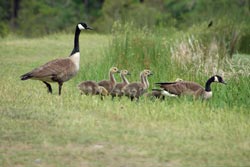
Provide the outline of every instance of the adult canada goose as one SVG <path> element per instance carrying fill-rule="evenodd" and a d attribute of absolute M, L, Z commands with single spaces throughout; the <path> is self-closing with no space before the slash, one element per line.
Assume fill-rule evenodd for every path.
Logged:
<path fill-rule="evenodd" d="M 197 83 L 189 81 L 168 82 L 156 83 L 158 85 L 166 91 L 170 93 L 171 94 L 179 96 L 182 95 L 192 95 L 196 98 L 208 99 L 212 97 L 211 84 L 211 83 L 216 82 L 226 84 L 221 76 L 215 75 L 211 77 L 206 81 L 205 88 L 204 88 L 200 85 Z"/>
<path fill-rule="evenodd" d="M 140 74 L 140 76 L 141 82 L 134 82 L 129 84 L 125 86 L 122 90 L 125 96 L 128 96 L 131 100 L 132 101 L 136 98 L 138 101 L 139 99 L 139 97 L 143 95 L 145 93 L 149 86 L 149 83 L 147 77 L 153 74 L 152 73 L 150 70 L 143 70 Z"/>
<path fill-rule="evenodd" d="M 115 72 L 116 73 L 120 73 L 119 69 L 116 67 L 112 67 L 111 69 L 110 67 L 109 74 L 109 80 L 103 80 L 99 82 L 98 81 L 98 85 L 102 86 L 110 93 L 113 89 L 116 83 L 116 81 L 114 77 Z"/>
<path fill-rule="evenodd" d="M 129 82 L 126 77 L 126 75 L 130 75 L 129 71 L 127 70 L 121 70 L 120 73 L 120 77 L 122 78 L 122 82 L 121 83 L 117 83 L 114 87 L 110 94 L 111 94 L 112 98 L 112 99 L 116 96 L 121 97 L 123 95 L 122 88 L 129 84 Z"/>
<path fill-rule="evenodd" d="M 90 95 L 100 95 L 101 97 L 102 100 L 103 98 L 103 96 L 107 96 L 108 95 L 108 91 L 102 86 L 99 86 L 97 82 L 93 81 L 83 81 L 85 82 L 81 82 L 78 86 L 78 88 L 81 92 L 81 94 Z"/>
<path fill-rule="evenodd" d="M 47 87 L 49 93 L 52 93 L 52 88 L 49 82 L 57 82 L 59 86 L 59 96 L 61 93 L 61 89 L 64 82 L 69 80 L 74 76 L 76 75 L 79 69 L 80 56 L 79 45 L 79 39 L 80 31 L 83 30 L 88 30 L 88 29 L 92 30 L 92 28 L 88 27 L 86 23 L 78 23 L 76 26 L 75 32 L 74 43 L 74 47 L 69 57 L 60 59 L 56 59 L 48 62 L 40 67 L 36 68 L 29 72 L 21 76 L 21 80 L 33 79 L 42 81 Z"/>

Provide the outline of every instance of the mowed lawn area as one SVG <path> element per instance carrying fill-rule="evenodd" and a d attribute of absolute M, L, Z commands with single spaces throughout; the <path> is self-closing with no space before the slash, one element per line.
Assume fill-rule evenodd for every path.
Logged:
<path fill-rule="evenodd" d="M 208 102 L 198 100 L 194 101 L 187 97 L 175 98 L 168 98 L 164 101 L 154 100 L 143 98 L 138 102 L 132 102 L 126 98 L 111 100 L 111 97 L 105 97 L 103 101 L 97 96 L 81 96 L 77 88 L 77 84 L 86 79 L 93 80 L 100 80 L 108 76 L 108 70 L 100 70 L 100 65 L 110 60 L 105 56 L 110 40 L 110 36 L 82 33 L 80 37 L 80 47 L 81 55 L 80 70 L 76 77 L 65 83 L 62 89 L 62 95 L 58 97 L 58 84 L 52 84 L 54 94 L 48 94 L 46 86 L 42 82 L 33 80 L 21 81 L 20 76 L 36 67 L 56 58 L 68 57 L 73 47 L 73 34 L 57 34 L 41 38 L 29 39 L 12 36 L 0 40 L 0 163 L 0 167 L 27 167 L 31 166 L 58 167 L 180 167 L 184 166 L 197 167 L 245 167 L 250 166 L 250 108 L 243 104 L 246 99 L 242 99 L 242 104 L 232 105 L 227 104 L 225 96 L 220 104 L 220 92 L 232 91 L 236 97 L 249 93 L 245 91 L 237 80 L 231 79 L 227 86 L 216 84 L 212 86 L 218 92 L 214 92 L 214 99 Z M 249 82 L 249 77 L 241 79 L 245 82 Z M 157 80 L 151 79 L 150 83 Z M 115 76 L 119 82 L 119 76 Z M 116 62 L 111 62 L 114 66 Z"/>

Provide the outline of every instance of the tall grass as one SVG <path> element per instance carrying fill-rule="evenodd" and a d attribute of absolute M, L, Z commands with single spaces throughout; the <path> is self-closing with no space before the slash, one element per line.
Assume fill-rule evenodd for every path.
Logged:
<path fill-rule="evenodd" d="M 177 32 L 172 29 L 168 31 L 159 32 L 155 33 L 151 30 L 145 27 L 144 29 L 135 29 L 132 24 L 127 24 L 123 27 L 118 21 L 113 28 L 113 34 L 107 50 L 105 52 L 105 62 L 103 62 L 100 68 L 105 67 L 107 70 L 109 66 L 115 65 L 122 69 L 125 68 L 132 72 L 133 75 L 129 79 L 133 81 L 139 80 L 139 73 L 142 69 L 147 68 L 151 69 L 154 73 L 153 77 L 149 79 L 152 87 L 156 86 L 152 83 L 162 81 L 172 81 L 178 78 L 195 81 L 203 85 L 209 77 L 216 74 L 223 76 L 228 83 L 227 86 L 216 84 L 212 86 L 215 93 L 213 99 L 208 102 L 213 106 L 233 106 L 248 107 L 250 103 L 248 99 L 249 87 L 248 85 L 250 72 L 248 63 L 243 63 L 238 54 L 231 58 L 229 49 L 231 48 L 219 40 L 223 39 L 224 43 L 230 43 L 230 33 L 235 29 L 228 29 L 228 33 L 222 33 L 220 37 L 218 31 L 204 29 L 204 25 L 200 25 L 200 30 L 198 26 L 185 33 L 183 32 Z M 238 93 L 243 91 L 247 93 Z M 248 58 L 244 59 L 249 62 Z"/>

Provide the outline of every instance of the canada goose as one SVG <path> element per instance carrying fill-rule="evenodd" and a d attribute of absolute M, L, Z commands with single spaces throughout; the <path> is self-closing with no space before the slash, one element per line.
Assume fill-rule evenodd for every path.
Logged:
<path fill-rule="evenodd" d="M 127 85 L 129 84 L 129 82 L 126 77 L 126 75 L 130 75 L 129 71 L 127 70 L 121 70 L 120 73 L 120 77 L 122 78 L 122 82 L 120 83 L 115 84 L 114 88 L 113 89 L 110 94 L 112 95 L 112 99 L 114 99 L 115 96 L 121 97 L 123 95 L 122 88 Z"/>
<path fill-rule="evenodd" d="M 196 98 L 200 97 L 200 98 L 204 99 L 208 99 L 212 97 L 212 93 L 211 88 L 210 86 L 212 82 L 217 82 L 221 83 L 226 84 L 221 76 L 215 75 L 211 77 L 206 81 L 205 88 L 204 88 L 200 85 L 197 83 L 189 81 L 168 82 L 156 83 L 158 85 L 166 91 L 170 93 L 178 96 L 183 95 L 192 95 Z"/>
<path fill-rule="evenodd" d="M 47 87 L 49 93 L 52 93 L 52 89 L 50 84 L 48 83 L 51 82 L 57 82 L 59 86 L 59 95 L 61 95 L 61 90 L 63 83 L 64 82 L 69 80 L 74 76 L 76 75 L 79 69 L 80 56 L 79 45 L 79 39 L 80 31 L 89 29 L 92 30 L 92 28 L 88 27 L 86 23 L 78 23 L 76 26 L 75 32 L 74 43 L 74 47 L 69 57 L 60 59 L 56 59 L 48 62 L 40 67 L 36 68 L 29 72 L 21 76 L 21 80 L 33 79 L 42 81 Z"/>
<path fill-rule="evenodd" d="M 103 96 L 107 96 L 108 95 L 108 91 L 102 86 L 99 86 L 97 82 L 93 81 L 83 81 L 85 82 L 81 82 L 78 86 L 78 88 L 81 92 L 81 94 L 90 95 L 100 95 L 102 100 L 103 100 Z"/>
<path fill-rule="evenodd" d="M 98 81 L 98 85 L 102 86 L 110 93 L 114 87 L 116 83 L 116 81 L 114 77 L 114 73 L 120 73 L 119 69 L 116 67 L 112 67 L 111 69 L 110 67 L 109 74 L 109 80 L 103 80 L 99 82 Z"/>
<path fill-rule="evenodd" d="M 139 97 L 143 95 L 145 93 L 149 86 L 149 83 L 147 77 L 151 75 L 153 75 L 153 73 L 149 70 L 143 70 L 140 74 L 140 76 L 141 82 L 134 82 L 129 84 L 125 86 L 122 90 L 125 96 L 126 96 L 130 97 L 131 101 L 133 101 L 135 97 L 138 101 L 139 99 Z"/>

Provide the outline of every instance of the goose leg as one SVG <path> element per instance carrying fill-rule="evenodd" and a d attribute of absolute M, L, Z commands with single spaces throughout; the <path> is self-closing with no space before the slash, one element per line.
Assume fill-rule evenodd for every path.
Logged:
<path fill-rule="evenodd" d="M 119 96 L 119 102 L 121 100 L 122 96 Z"/>
<path fill-rule="evenodd" d="M 101 100 L 105 99 L 104 98 L 104 96 L 103 95 L 99 95 L 101 96 Z"/>
<path fill-rule="evenodd" d="M 62 82 L 58 82 L 59 86 L 59 95 L 61 95 L 61 91 L 63 83 Z"/>
<path fill-rule="evenodd" d="M 44 81 L 43 80 L 44 85 L 45 83 L 48 89 L 48 92 L 51 93 L 52 93 L 52 89 L 50 84 Z"/>
<path fill-rule="evenodd" d="M 165 100 L 165 96 L 162 96 L 161 99 L 162 101 Z"/>

